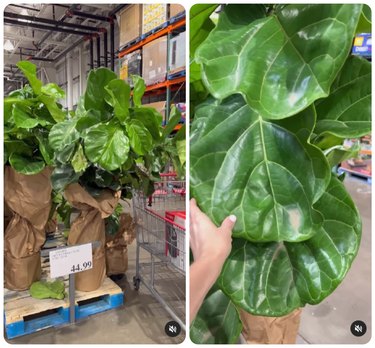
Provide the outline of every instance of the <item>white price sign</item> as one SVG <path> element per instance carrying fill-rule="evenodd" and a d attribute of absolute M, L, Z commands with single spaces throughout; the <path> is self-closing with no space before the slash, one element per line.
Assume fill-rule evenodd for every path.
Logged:
<path fill-rule="evenodd" d="M 68 247 L 49 252 L 50 258 L 50 262 L 51 278 L 59 277 L 74 273 L 85 271 L 93 267 L 92 256 L 92 243 Z"/>

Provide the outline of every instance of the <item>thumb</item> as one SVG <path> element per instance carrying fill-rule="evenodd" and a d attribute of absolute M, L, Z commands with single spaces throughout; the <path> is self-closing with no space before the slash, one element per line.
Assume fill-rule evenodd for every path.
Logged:
<path fill-rule="evenodd" d="M 234 226 L 237 219 L 235 215 L 230 215 L 229 217 L 225 218 L 220 227 L 220 228 L 225 230 L 231 232 Z"/>

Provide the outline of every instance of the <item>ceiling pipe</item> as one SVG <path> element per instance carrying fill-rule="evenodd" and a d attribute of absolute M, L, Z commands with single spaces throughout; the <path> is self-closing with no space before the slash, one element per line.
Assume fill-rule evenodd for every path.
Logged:
<path fill-rule="evenodd" d="M 97 35 L 96 40 L 97 57 L 97 67 L 100 67 L 101 66 L 100 51 L 100 35 Z"/>
<path fill-rule="evenodd" d="M 50 62 L 54 62 L 54 60 L 52 59 L 40 57 L 32 56 L 27 56 L 27 58 L 25 59 L 30 60 L 39 61 Z"/>
<path fill-rule="evenodd" d="M 90 68 L 91 70 L 94 69 L 94 54 L 93 52 L 94 50 L 93 37 L 91 37 L 90 40 L 89 52 L 90 58 L 89 56 L 90 60 Z"/>
<path fill-rule="evenodd" d="M 74 29 L 69 29 L 54 27 L 49 26 L 35 23 L 31 23 L 14 20 L 12 19 L 4 18 L 4 23 L 7 24 L 11 24 L 16 26 L 27 27 L 43 30 L 50 30 L 58 32 L 67 33 L 75 35 L 82 35 L 82 36 L 86 35 L 90 35 L 90 33 L 88 32 L 78 31 L 72 30 Z"/>
<path fill-rule="evenodd" d="M 104 66 L 107 67 L 108 67 L 108 35 L 107 31 L 103 34 L 104 38 L 104 42 L 103 44 L 104 52 Z"/>
<path fill-rule="evenodd" d="M 111 17 L 102 16 L 93 14 L 87 13 L 73 9 L 69 9 L 65 12 L 68 17 L 77 16 L 84 18 L 94 19 L 94 20 L 111 22 Z"/>
<path fill-rule="evenodd" d="M 40 12 L 40 10 L 35 8 L 22 5 L 10 4 L 8 6 L 19 8 L 28 10 L 38 12 Z"/>
<path fill-rule="evenodd" d="M 112 19 L 110 23 L 110 52 L 111 66 L 111 70 L 114 71 L 115 69 L 114 63 L 115 59 L 115 54 L 114 31 L 115 30 L 113 16 Z"/>
<path fill-rule="evenodd" d="M 43 43 L 52 35 L 53 31 L 53 28 L 52 30 L 45 34 L 37 44 L 37 46 L 39 46 Z M 69 17 L 65 14 L 60 18 L 59 22 L 62 23 Z M 68 8 L 70 9 L 74 9 L 74 8 L 79 5 L 72 5 Z M 54 4 L 55 6 L 57 5 L 55 4 Z"/>
<path fill-rule="evenodd" d="M 88 36 L 83 38 L 82 38 L 75 42 L 75 43 L 68 47 L 56 56 L 53 60 L 56 63 L 61 59 L 67 54 L 74 49 L 80 45 L 86 40 L 87 40 L 92 36 Z"/>
<path fill-rule="evenodd" d="M 113 17 L 116 13 L 129 6 L 131 5 L 128 4 L 122 4 L 117 6 L 112 10 L 110 11 L 108 15 L 109 17 Z"/>
<path fill-rule="evenodd" d="M 57 27 L 64 27 L 77 29 L 82 30 L 86 30 L 91 31 L 98 32 L 102 30 L 101 28 L 82 25 L 71 23 L 65 23 L 57 21 L 44 18 L 41 18 L 33 16 L 29 16 L 18 14 L 8 12 L 4 12 L 4 17 L 11 18 L 20 19 L 30 21 L 36 23 L 42 23 L 51 25 L 55 25 Z"/>

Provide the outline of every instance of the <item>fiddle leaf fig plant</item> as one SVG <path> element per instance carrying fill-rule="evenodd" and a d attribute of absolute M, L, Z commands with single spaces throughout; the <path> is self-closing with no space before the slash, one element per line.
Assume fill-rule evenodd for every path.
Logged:
<path fill-rule="evenodd" d="M 65 94 L 63 90 L 57 85 L 52 83 L 45 85 L 37 78 L 37 69 L 35 65 L 27 61 L 19 61 L 16 66 L 23 72 L 30 84 L 26 85 L 21 89 L 12 92 L 4 100 L 4 164 L 8 163 L 18 172 L 27 175 L 31 175 L 39 173 L 47 165 L 52 165 L 53 149 L 48 142 L 48 134 L 53 126 L 57 125 L 65 119 L 67 113 L 58 102 L 59 99 L 64 98 Z"/>
<path fill-rule="evenodd" d="M 343 147 L 344 139 L 362 136 L 371 132 L 371 63 L 363 58 L 350 56 L 351 46 L 363 9 L 361 4 L 295 4 L 291 5 L 229 5 L 213 8 L 203 7 L 194 12 L 196 21 L 191 21 L 194 45 L 191 60 L 194 83 L 201 81 L 207 93 L 204 101 L 193 105 L 195 112 L 190 135 L 190 191 L 202 210 L 218 225 L 230 214 L 238 216 L 233 232 L 232 250 L 213 289 L 208 295 L 191 328 L 191 336 L 195 343 L 235 343 L 238 337 L 240 321 L 237 310 L 242 309 L 255 315 L 268 316 L 282 316 L 308 304 L 317 304 L 331 294 L 344 279 L 358 251 L 361 238 L 361 218 L 354 203 L 332 168 L 345 158 L 358 152 L 357 148 L 347 149 Z M 219 301 L 211 300 L 219 290 L 230 305 L 215 307 Z M 201 26 L 212 28 L 197 45 L 197 27 Z M 217 24 L 213 25 L 210 15 L 216 8 L 221 8 Z M 232 315 L 218 313 L 221 307 L 237 309 Z"/>
<path fill-rule="evenodd" d="M 70 183 L 79 182 L 94 195 L 104 188 L 115 190 L 122 190 L 124 197 L 129 197 L 133 188 L 143 189 L 150 194 L 152 187 L 152 182 L 156 179 L 168 160 L 178 156 L 168 150 L 169 139 L 162 127 L 162 116 L 154 109 L 140 105 L 144 90 L 144 81 L 138 76 L 134 77 L 134 89 L 132 97 L 130 86 L 110 70 L 105 68 L 99 68 L 91 71 L 88 77 L 86 92 L 80 100 L 74 116 L 52 127 L 49 137 L 49 144 L 55 151 L 54 161 L 56 165 L 52 178 L 53 187 L 57 190 L 62 190 Z M 132 99 L 134 106 L 130 106 Z"/>

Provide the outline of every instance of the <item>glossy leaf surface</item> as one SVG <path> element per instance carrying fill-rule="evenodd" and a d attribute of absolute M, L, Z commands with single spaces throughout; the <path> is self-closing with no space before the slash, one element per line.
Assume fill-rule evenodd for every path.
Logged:
<path fill-rule="evenodd" d="M 96 163 L 106 170 L 111 171 L 120 168 L 127 158 L 129 150 L 129 140 L 122 129 L 114 124 L 107 123 L 105 124 L 101 124 L 91 127 L 88 132 L 84 136 L 84 148 L 86 156 L 92 163 Z"/>
<path fill-rule="evenodd" d="M 40 94 L 41 94 L 42 83 L 37 77 L 37 70 L 36 65 L 28 61 L 21 61 L 16 64 L 19 69 L 21 70 L 28 80 L 35 94 L 39 95 Z"/>
<path fill-rule="evenodd" d="M 75 127 L 76 127 L 76 119 L 72 119 L 62 122 L 58 123 L 52 127 L 49 136 L 49 143 L 52 149 L 59 151 L 79 139 L 79 134 Z"/>
<path fill-rule="evenodd" d="M 133 81 L 134 86 L 133 91 L 133 100 L 134 104 L 136 107 L 141 106 L 142 102 L 142 98 L 144 93 L 146 89 L 146 86 L 144 80 L 139 76 L 135 75 L 131 75 L 131 77 Z"/>
<path fill-rule="evenodd" d="M 105 97 L 107 93 L 105 89 L 109 82 L 117 78 L 116 74 L 110 70 L 105 68 L 99 68 L 97 69 L 91 70 L 88 77 L 86 91 L 84 97 L 84 106 L 86 110 L 93 109 L 105 112 L 109 107 L 105 101 Z"/>
<path fill-rule="evenodd" d="M 301 241 L 310 238 L 320 226 L 321 216 L 313 207 L 313 203 L 322 195 L 329 181 L 330 169 L 322 151 L 307 142 L 314 124 L 315 116 L 313 108 L 307 109 L 296 117 L 297 121 L 273 123 L 262 118 L 246 104 L 241 96 L 237 95 L 226 99 L 222 103 L 210 99 L 197 110 L 191 132 L 190 159 L 190 175 L 191 193 L 205 213 L 218 225 L 230 214 L 237 215 L 237 222 L 233 231 L 233 236 L 258 242 L 273 241 Z"/>
<path fill-rule="evenodd" d="M 13 152 L 9 157 L 9 162 L 12 167 L 15 170 L 19 173 L 27 175 L 31 175 L 36 174 L 43 170 L 45 166 L 45 164 L 43 160 L 35 159 L 30 157 L 26 157 L 20 154 Z"/>
<path fill-rule="evenodd" d="M 329 94 L 331 84 L 344 63 L 351 48 L 353 36 L 363 5 L 335 4 L 320 5 L 294 4 L 277 8 L 272 15 L 266 17 L 260 5 L 228 5 L 220 16 L 218 24 L 196 51 L 195 58 L 202 66 L 203 81 L 210 92 L 215 98 L 222 99 L 236 93 L 243 94 L 248 104 L 268 119 L 281 119 L 295 114 L 304 109 L 316 100 Z"/>
<path fill-rule="evenodd" d="M 353 138 L 365 135 L 371 133 L 371 63 L 365 59 L 359 57 L 351 56 L 346 62 L 332 86 L 330 96 L 316 102 L 316 108 L 318 120 L 314 132 L 320 136 L 327 133 L 342 138 Z"/>
<path fill-rule="evenodd" d="M 150 151 L 153 147 L 152 136 L 144 126 L 139 120 L 133 120 L 127 124 L 126 127 L 131 146 L 134 151 L 139 155 L 143 155 Z"/>
<path fill-rule="evenodd" d="M 361 220 L 358 212 L 353 202 L 342 183 L 337 178 L 332 178 L 327 190 L 315 206 L 324 217 L 324 223 L 316 235 L 307 241 L 296 243 L 253 243 L 240 239 L 234 239 L 232 251 L 224 266 L 217 284 L 234 303 L 252 314 L 270 316 L 281 316 L 307 304 L 317 304 L 334 291 L 344 278 L 350 266 L 358 251 L 361 235 Z"/>
<path fill-rule="evenodd" d="M 114 108 L 114 113 L 121 123 L 124 124 L 129 115 L 130 90 L 130 86 L 124 81 L 119 79 L 114 79 L 108 83 L 108 84 L 105 88 L 109 95 L 106 99 L 107 103 Z"/>
<path fill-rule="evenodd" d="M 238 339 L 242 329 L 241 321 L 237 310 L 228 297 L 215 285 L 214 285 L 207 295 L 196 317 L 190 327 L 190 338 L 194 343 L 201 344 L 234 344 L 238 342 Z"/>

